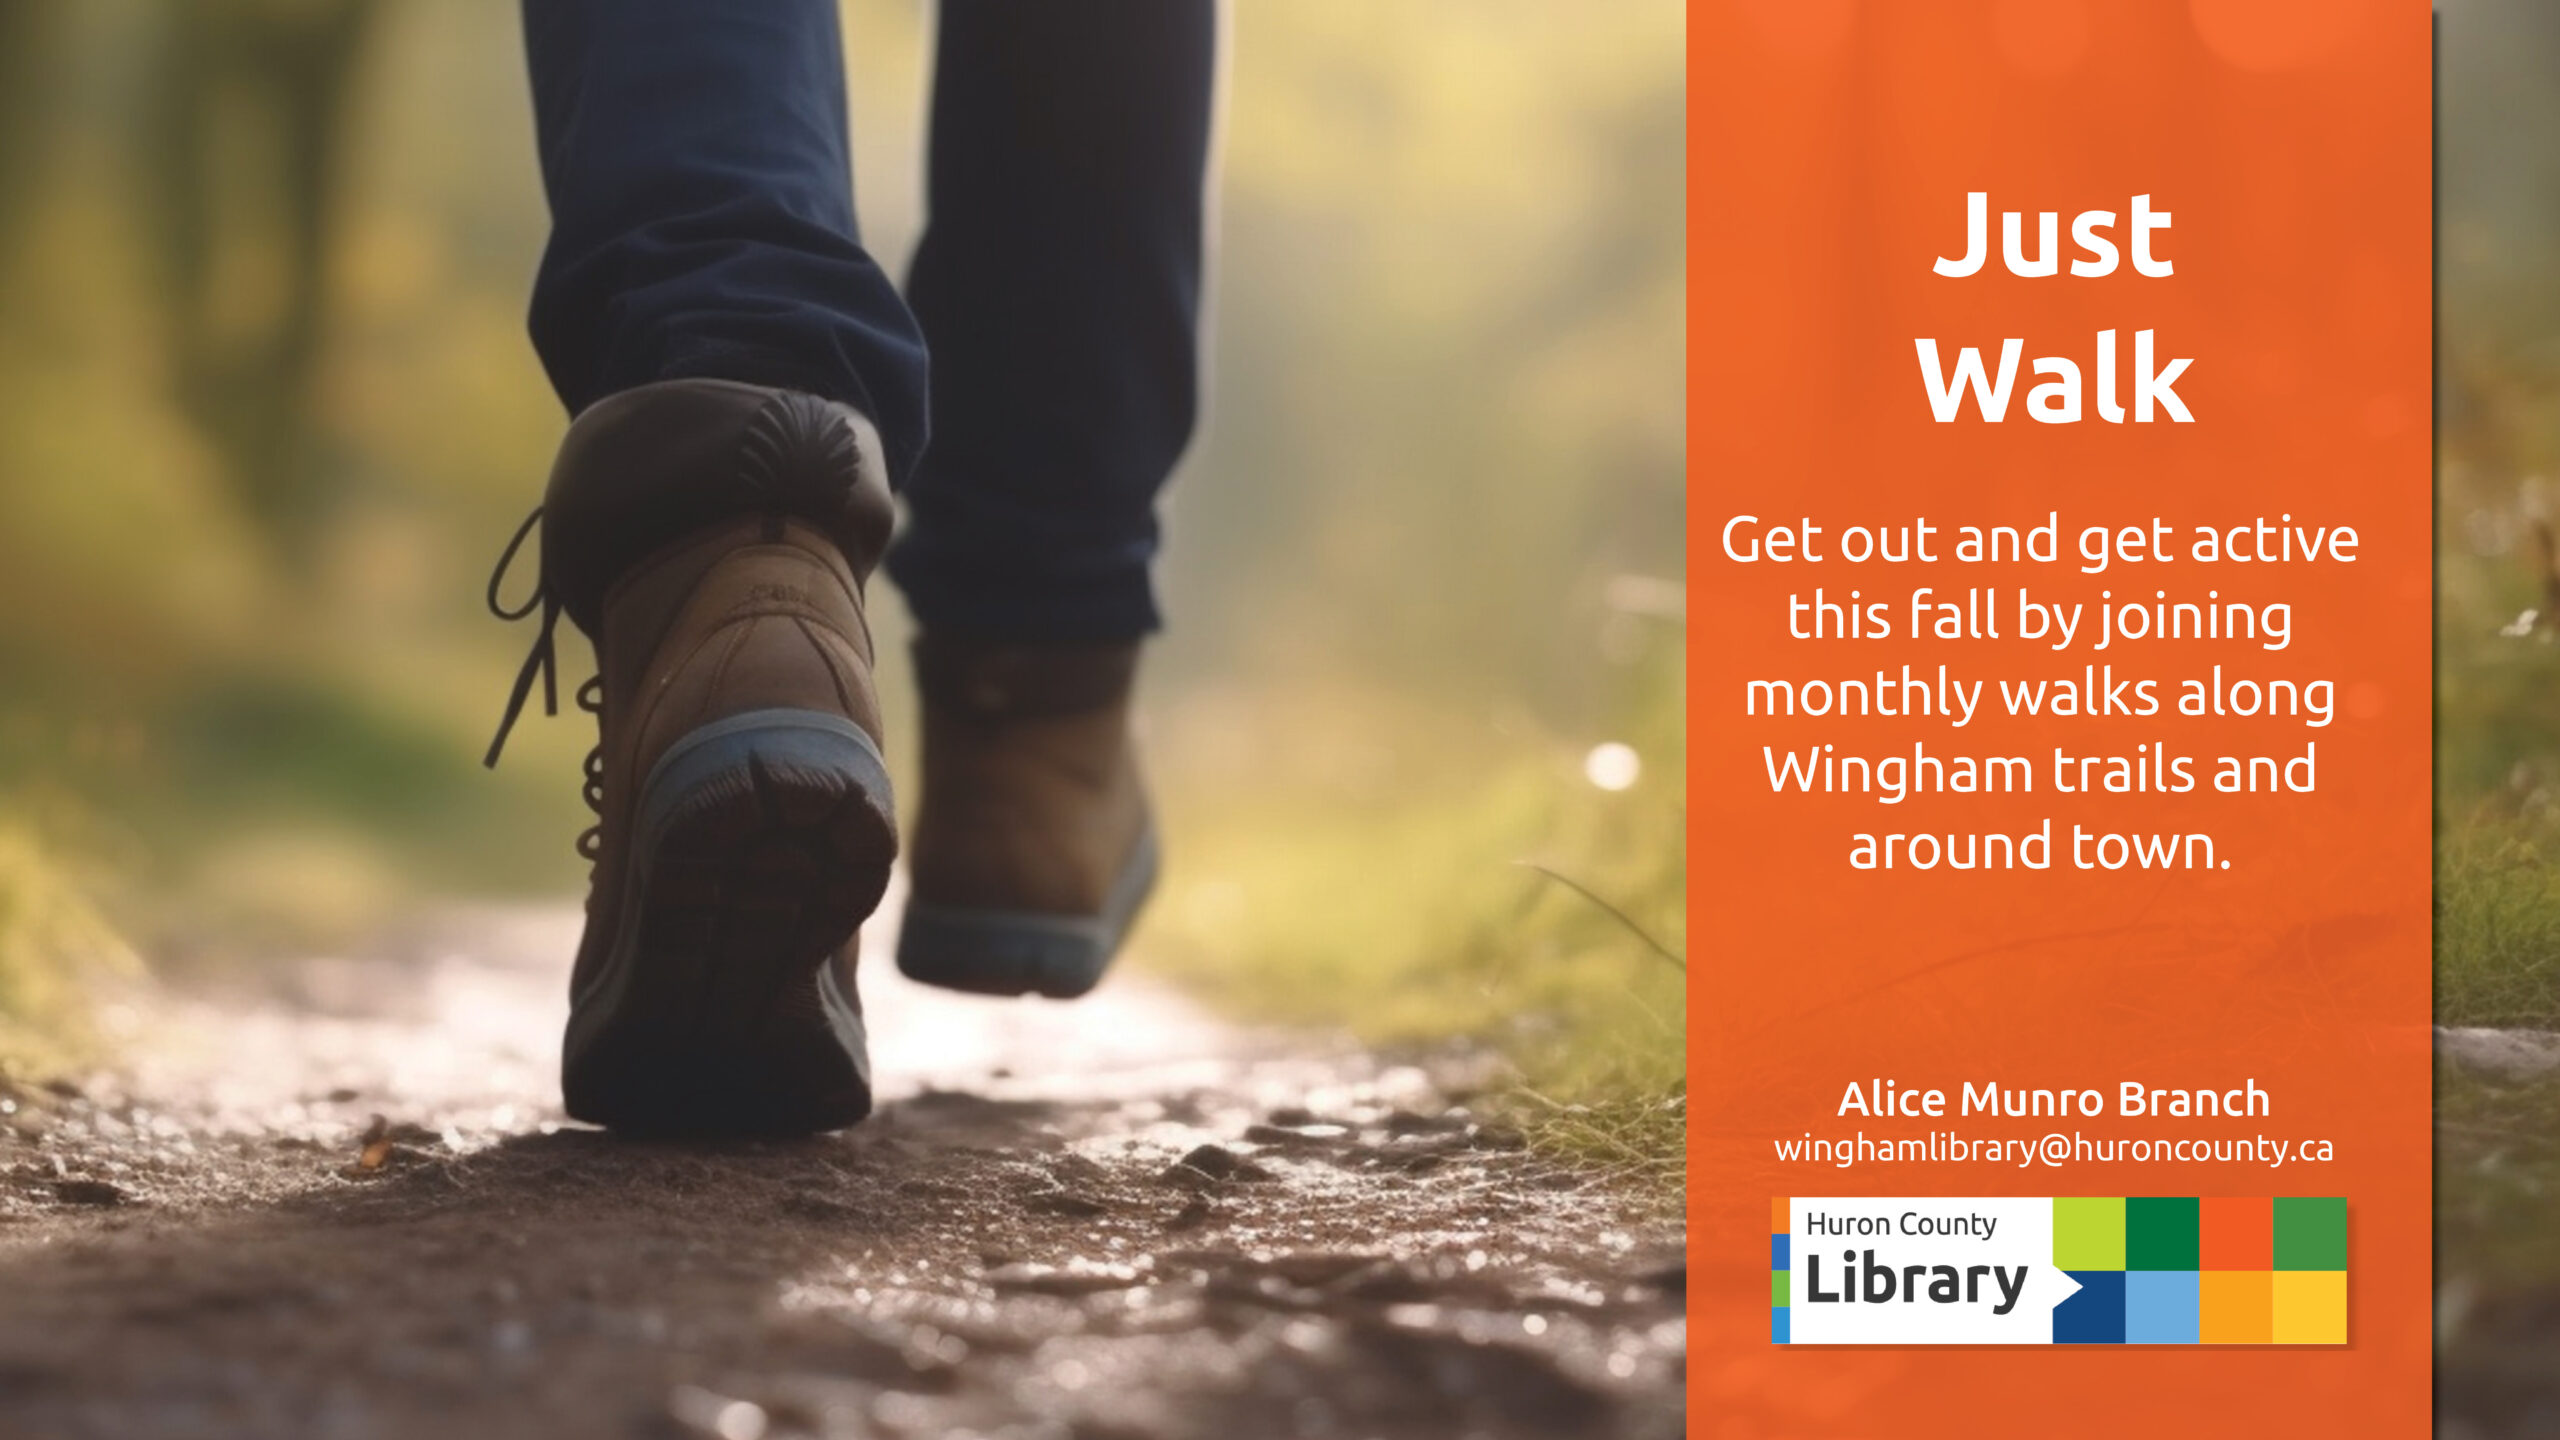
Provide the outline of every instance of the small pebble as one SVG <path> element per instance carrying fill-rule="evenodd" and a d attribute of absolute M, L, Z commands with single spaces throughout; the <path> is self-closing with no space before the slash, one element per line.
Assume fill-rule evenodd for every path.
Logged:
<path fill-rule="evenodd" d="M 1197 1184 L 1202 1181 L 1243 1183 L 1273 1179 L 1272 1172 L 1216 1144 L 1203 1144 L 1189 1152 L 1159 1176 L 1161 1182 L 1175 1184 Z"/>
<path fill-rule="evenodd" d="M 68 1205 L 104 1207 L 122 1205 L 130 1198 L 125 1190 L 111 1182 L 89 1179 L 65 1179 L 54 1182 L 53 1189 L 56 1201 Z"/>

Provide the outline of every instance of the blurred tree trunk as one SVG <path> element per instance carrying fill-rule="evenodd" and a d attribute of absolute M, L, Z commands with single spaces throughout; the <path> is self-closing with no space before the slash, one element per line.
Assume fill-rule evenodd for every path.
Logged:
<path fill-rule="evenodd" d="M 0 0 L 0 260 L 5 260 L 24 228 L 33 185 L 44 158 L 44 141 L 55 97 L 52 81 L 58 70 L 64 0 Z"/>
<path fill-rule="evenodd" d="M 163 269 L 178 399 L 216 446 L 247 507 L 292 556 L 304 555 L 325 500 L 316 411 L 316 365 L 326 328 L 329 266 L 351 89 L 382 0 L 168 0 L 168 22 L 141 159 L 150 233 Z"/>

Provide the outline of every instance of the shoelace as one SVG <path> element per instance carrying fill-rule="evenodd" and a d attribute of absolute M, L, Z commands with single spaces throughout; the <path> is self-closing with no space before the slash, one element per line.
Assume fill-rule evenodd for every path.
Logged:
<path fill-rule="evenodd" d="M 485 597 L 490 614 L 509 624 L 540 614 L 535 638 L 515 681 L 499 724 L 483 763 L 495 769 L 506 741 L 527 702 L 536 679 L 542 683 L 546 716 L 557 715 L 557 671 L 556 626 L 563 609 L 538 570 L 534 589 L 523 604 L 509 608 L 501 599 L 502 584 L 524 545 L 542 519 L 543 507 L 535 506 L 502 552 L 490 577 Z M 584 757 L 582 799 L 600 818 L 603 801 L 603 754 L 601 742 Z M 597 716 L 601 727 L 603 693 L 600 675 L 590 678 L 575 691 L 572 702 L 581 710 Z M 600 853 L 601 823 L 583 831 L 575 844 L 579 854 L 592 863 Z"/>

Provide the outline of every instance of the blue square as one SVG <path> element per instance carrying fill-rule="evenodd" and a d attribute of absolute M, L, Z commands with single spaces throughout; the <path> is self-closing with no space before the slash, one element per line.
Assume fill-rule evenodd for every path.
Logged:
<path fill-rule="evenodd" d="M 1773 1308 L 1771 1312 L 1772 1318 L 1771 1341 L 1775 1344 L 1790 1344 L 1790 1310 L 1786 1308 Z"/>
<path fill-rule="evenodd" d="M 1771 1237 L 1771 1270 L 1782 1271 L 1790 1269 L 1790 1236 L 1786 1234 L 1775 1234 Z"/>
<path fill-rule="evenodd" d="M 2200 1275 L 2193 1271 L 2133 1271 L 2126 1274 L 2125 1311 L 2125 1341 L 2137 1344 L 2200 1344 Z"/>
<path fill-rule="evenodd" d="M 2083 1287 L 2058 1305 L 2052 1312 L 2053 1342 L 2059 1344 L 2122 1344 L 2126 1338 L 2126 1272 L 2119 1270 L 2066 1272 Z"/>

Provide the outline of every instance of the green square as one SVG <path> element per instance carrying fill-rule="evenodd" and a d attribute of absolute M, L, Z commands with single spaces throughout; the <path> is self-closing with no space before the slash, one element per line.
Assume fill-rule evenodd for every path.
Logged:
<path fill-rule="evenodd" d="M 2060 1197 L 2053 1199 L 2054 1267 L 2065 1270 L 2123 1270 L 2126 1262 L 2126 1201 L 2118 1197 Z"/>
<path fill-rule="evenodd" d="M 2199 1271 L 2199 1201 L 2193 1197 L 2130 1197 L 2125 1200 L 2125 1269 L 2140 1271 Z"/>
<path fill-rule="evenodd" d="M 2277 1270 L 2343 1271 L 2348 1268 L 2347 1207 L 2343 1197 L 2276 1197 L 2273 1202 L 2273 1243 L 2274 1265 Z"/>
<path fill-rule="evenodd" d="M 1788 1308 L 1790 1304 L 1790 1271 L 1773 1271 L 1771 1305 L 1775 1308 Z"/>

